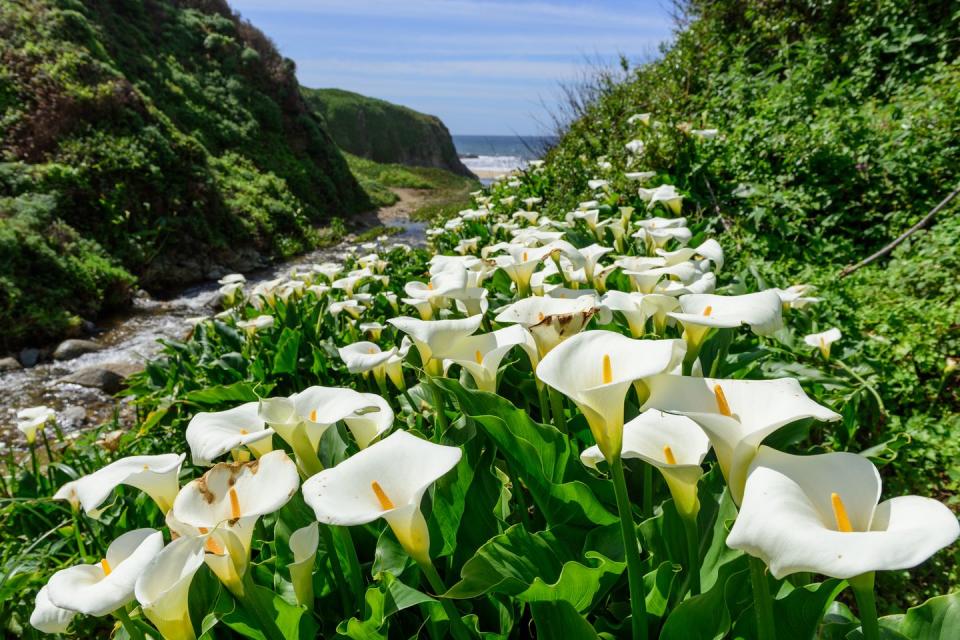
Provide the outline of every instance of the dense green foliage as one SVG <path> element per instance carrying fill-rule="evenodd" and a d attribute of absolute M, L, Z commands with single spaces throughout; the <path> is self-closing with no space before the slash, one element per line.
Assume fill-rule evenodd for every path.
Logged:
<path fill-rule="evenodd" d="M 841 267 L 866 257 L 914 224 L 960 183 L 960 8 L 957 3 L 878 0 L 843 3 L 807 2 L 761 3 L 738 0 L 694 1 L 687 6 L 687 23 L 660 60 L 622 73 L 603 74 L 585 89 L 583 103 L 571 105 L 580 115 L 549 155 L 543 171 L 520 195 L 544 196 L 548 213 L 557 217 L 576 207 L 590 179 L 607 177 L 597 161 L 604 157 L 621 167 L 630 155 L 623 145 L 641 138 L 646 146 L 631 170 L 658 172 L 650 184 L 673 183 L 687 195 L 683 213 L 715 233 L 732 258 L 731 268 L 747 286 L 786 286 L 802 282 L 817 286 L 822 298 L 816 331 L 838 325 L 845 335 L 843 358 L 880 394 L 884 410 L 866 393 L 846 410 L 860 413 L 860 428 L 853 433 L 820 435 L 845 449 L 858 450 L 886 441 L 896 442 L 898 459 L 883 469 L 889 494 L 914 491 L 960 507 L 960 391 L 955 360 L 960 352 L 960 280 L 958 200 L 942 212 L 933 228 L 916 234 L 887 258 L 839 281 Z M 904 589 L 886 588 L 886 597 L 910 602 L 914 591 L 941 592 L 959 583 L 960 551 L 956 550 Z M 793 369 L 803 379 L 832 385 L 836 370 L 818 371 L 814 363 Z M 646 111 L 668 126 L 650 127 L 626 119 Z M 719 128 L 719 137 L 708 141 L 684 133 L 688 129 Z M 613 193 L 635 191 L 637 183 L 618 178 L 611 186 Z"/>
<path fill-rule="evenodd" d="M 469 171 L 460 161 L 447 127 L 437 117 L 420 113 L 411 109 L 381 100 L 338 89 L 305 89 L 301 90 L 308 104 L 324 119 L 333 138 L 342 149 L 352 154 L 381 163 L 386 163 L 443 168 L 461 175 L 470 175 Z"/>
<path fill-rule="evenodd" d="M 345 153 L 349 167 L 373 203 L 379 207 L 394 205 L 400 199 L 392 189 L 399 188 L 430 190 L 426 206 L 431 212 L 437 207 L 448 207 L 456 211 L 469 207 L 471 203 L 470 192 L 480 188 L 480 183 L 474 179 L 454 174 L 443 169 L 428 167 L 407 166 L 398 164 L 383 164 Z M 428 219 L 433 217 L 431 213 L 414 211 L 411 217 Z"/>
<path fill-rule="evenodd" d="M 146 287 L 163 288 L 202 278 L 213 265 L 235 267 L 250 263 L 252 257 L 286 255 L 313 246 L 317 222 L 368 208 L 369 203 L 331 139 L 300 97 L 292 63 L 282 58 L 264 35 L 234 15 L 223 0 L 140 0 L 136 1 L 16 0 L 0 5 L 0 320 L 8 328 L 0 339 L 0 349 L 58 336 L 79 320 L 127 299 L 135 275 Z"/>

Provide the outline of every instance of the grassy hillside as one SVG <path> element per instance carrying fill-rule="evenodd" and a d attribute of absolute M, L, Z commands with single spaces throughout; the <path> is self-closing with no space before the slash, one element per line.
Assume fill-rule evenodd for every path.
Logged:
<path fill-rule="evenodd" d="M 265 35 L 233 15 L 225 0 L 13 0 L 0 3 L 0 322 L 7 328 L 0 337 L 0 350 L 61 334 L 77 323 L 127 299 L 134 281 L 154 290 L 201 278 L 212 268 L 248 268 L 262 256 L 285 255 L 308 248 L 315 242 L 315 223 L 371 206 L 331 139 L 300 97 L 292 62 L 281 57 Z"/>
<path fill-rule="evenodd" d="M 802 447 L 815 449 L 822 444 L 857 451 L 880 444 L 891 463 L 884 468 L 885 496 L 914 491 L 960 507 L 960 396 L 956 365 L 960 349 L 960 201 L 943 210 L 934 226 L 913 236 L 888 258 L 838 280 L 840 269 L 871 254 L 918 221 L 960 182 L 960 11 L 958 3 L 873 0 L 839 3 L 807 2 L 766 3 L 732 0 L 692 0 L 675 41 L 656 63 L 599 76 L 570 107 L 578 114 L 542 171 L 524 186 L 524 195 L 544 196 L 547 214 L 561 217 L 589 192 L 588 179 L 605 177 L 603 162 L 657 173 L 648 186 L 673 182 L 686 196 L 683 214 L 722 242 L 731 261 L 724 277 L 756 287 L 809 283 L 818 287 L 820 323 L 810 332 L 838 325 L 845 335 L 839 356 L 853 373 L 815 361 L 787 366 L 772 355 L 761 363 L 765 376 L 792 374 L 808 384 L 850 389 L 844 411 L 857 416 L 859 428 L 851 433 L 817 433 Z M 916 601 L 918 591 L 929 594 L 957 587 L 959 558 L 957 550 L 913 573 L 915 582 L 905 587 L 899 574 L 883 574 L 885 592 L 903 600 L 893 607 Z M 618 179 L 608 187 L 612 205 L 645 206 L 637 195 L 637 183 Z M 645 142 L 643 153 L 630 164 L 625 144 L 637 138 Z M 720 136 L 709 140 L 689 133 L 690 129 L 716 129 Z M 660 126 L 647 126 L 629 116 L 648 112 Z"/>
<path fill-rule="evenodd" d="M 420 113 L 411 109 L 384 101 L 337 89 L 305 89 L 301 90 L 310 107 L 324 119 L 331 134 L 341 148 L 357 156 L 378 162 L 441 168 L 461 175 L 470 176 L 470 172 L 460 161 L 447 128 L 437 117 Z"/>

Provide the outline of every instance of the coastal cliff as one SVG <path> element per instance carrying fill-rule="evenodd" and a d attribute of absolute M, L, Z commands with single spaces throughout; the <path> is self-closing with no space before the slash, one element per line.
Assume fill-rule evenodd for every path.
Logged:
<path fill-rule="evenodd" d="M 370 209 L 370 203 L 333 141 L 301 97 L 293 62 L 282 57 L 268 38 L 233 12 L 225 0 L 8 0 L 0 3 L 0 321 L 7 329 L 0 337 L 0 350 L 57 337 L 111 308 L 127 303 L 135 286 L 161 291 L 228 270 L 251 269 L 269 259 L 299 253 L 317 244 L 317 223 Z"/>
<path fill-rule="evenodd" d="M 301 91 L 307 103 L 325 122 L 328 130 L 340 148 L 354 155 L 377 162 L 441 168 L 463 176 L 474 177 L 460 160 L 448 130 L 439 118 L 382 100 L 338 89 L 305 89 Z"/>

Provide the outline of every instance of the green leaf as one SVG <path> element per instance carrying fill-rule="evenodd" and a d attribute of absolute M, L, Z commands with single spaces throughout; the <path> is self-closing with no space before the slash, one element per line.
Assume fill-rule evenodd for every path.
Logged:
<path fill-rule="evenodd" d="M 612 489 L 609 483 L 591 476 L 579 460 L 579 453 L 571 443 L 570 439 L 552 426 L 535 423 L 523 412 L 502 397 L 489 393 L 465 389 L 454 380 L 438 379 L 436 383 L 455 396 L 463 413 L 473 418 L 482 429 L 496 444 L 510 466 L 520 477 L 549 524 L 575 523 L 585 525 L 604 525 L 613 523 L 618 520 L 603 504 L 613 504 Z"/>
<path fill-rule="evenodd" d="M 595 551 L 588 551 L 585 555 L 589 563 L 585 565 L 575 561 L 566 562 L 562 567 L 559 578 L 554 583 L 547 583 L 541 577 L 536 577 L 528 588 L 516 596 L 519 600 L 529 602 L 565 601 L 570 603 L 576 611 L 582 613 L 590 610 L 600 597 L 612 587 L 623 573 L 627 563 L 612 560 Z"/>
<path fill-rule="evenodd" d="M 189 392 L 183 396 L 183 400 L 187 402 L 205 405 L 217 405 L 232 402 L 247 402 L 259 400 L 254 385 L 248 382 L 238 382 L 228 385 L 213 386 Z M 255 387 L 262 394 L 268 394 L 273 385 L 269 383 Z"/>
<path fill-rule="evenodd" d="M 898 616 L 899 626 L 889 625 L 902 635 L 913 640 L 951 640 L 957 638 L 960 627 L 960 590 L 953 593 L 932 598 L 920 605 L 909 609 L 903 617 Z M 883 622 L 895 622 L 893 615 L 882 619 Z"/>
<path fill-rule="evenodd" d="M 272 374 L 294 373 L 297 369 L 299 350 L 301 335 L 298 331 L 285 326 L 277 342 L 277 350 L 274 359 Z"/>
<path fill-rule="evenodd" d="M 544 638 L 562 638 L 566 640 L 595 640 L 599 638 L 595 629 L 568 602 L 562 601 L 552 602 L 536 602 L 531 604 L 531 612 L 537 628 L 537 637 Z"/>
<path fill-rule="evenodd" d="M 742 582 L 749 584 L 748 570 L 745 557 L 741 556 L 737 561 L 726 563 L 720 567 L 718 577 L 711 589 L 699 595 L 686 599 L 670 612 L 661 631 L 661 640 L 714 640 L 724 636 L 730 628 L 732 622 L 727 603 L 728 586 L 732 592 L 740 591 Z"/>

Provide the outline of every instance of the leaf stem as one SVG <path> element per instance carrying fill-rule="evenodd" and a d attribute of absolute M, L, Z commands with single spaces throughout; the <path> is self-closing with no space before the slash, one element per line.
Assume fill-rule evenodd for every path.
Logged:
<path fill-rule="evenodd" d="M 691 595 L 699 595 L 701 590 L 700 576 L 699 533 L 697 525 L 696 516 L 692 518 L 681 517 L 684 526 L 687 550 L 689 589 Z"/>
<path fill-rule="evenodd" d="M 565 434 L 569 432 L 567 430 L 566 419 L 563 404 L 563 398 L 559 391 L 553 389 L 549 389 L 549 393 L 551 404 L 551 412 L 554 424 L 559 431 Z"/>
<path fill-rule="evenodd" d="M 243 595 L 240 599 L 242 605 L 254 618 L 256 624 L 268 640 L 285 640 L 284 636 L 276 623 L 272 603 L 264 600 L 258 591 L 252 577 L 252 570 L 247 570 L 243 577 Z"/>
<path fill-rule="evenodd" d="M 350 589 L 344 575 L 332 534 L 333 526 L 325 526 L 321 525 L 320 530 L 331 564 L 332 569 L 343 609 L 345 617 L 349 617 L 353 609 L 350 604 L 349 593 Z"/>
<path fill-rule="evenodd" d="M 647 640 L 646 607 L 640 553 L 635 526 L 624 474 L 622 459 L 618 456 L 610 463 L 611 477 L 614 485 L 615 493 L 626 557 L 632 618 L 632 639 L 637 640 Z"/>
<path fill-rule="evenodd" d="M 754 599 L 754 608 L 757 619 L 758 640 L 775 640 L 776 634 L 773 612 L 772 600 L 766 575 L 766 566 L 763 561 L 750 555 L 749 560 L 750 575 Z"/>
<path fill-rule="evenodd" d="M 428 558 L 426 561 L 420 562 L 418 564 L 450 621 L 450 633 L 458 640 L 470 640 L 471 636 L 463 622 L 459 612 L 451 601 L 443 596 L 447 589 L 432 562 Z"/>
<path fill-rule="evenodd" d="M 862 632 L 865 640 L 879 640 L 880 634 L 874 590 L 875 572 L 868 572 L 847 580 L 854 592 L 858 606 Z"/>
<path fill-rule="evenodd" d="M 132 640 L 145 640 L 144 634 L 131 619 L 123 606 L 113 612 L 114 617 L 121 622 L 123 627 Z"/>

